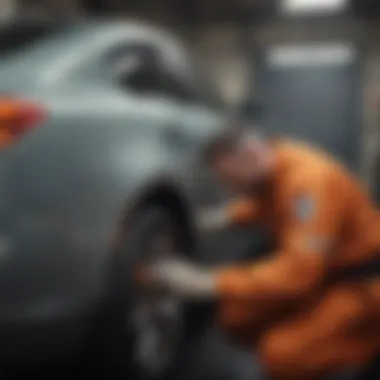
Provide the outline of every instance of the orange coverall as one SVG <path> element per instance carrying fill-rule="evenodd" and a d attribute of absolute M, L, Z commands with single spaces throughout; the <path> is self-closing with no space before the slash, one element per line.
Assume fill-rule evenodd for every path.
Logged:
<path fill-rule="evenodd" d="M 380 219 L 377 211 L 358 182 L 345 168 L 323 153 L 309 146 L 290 141 L 281 140 L 275 142 L 276 165 L 270 185 L 265 193 L 235 202 L 231 205 L 231 218 L 237 225 L 257 221 L 272 230 L 278 250 L 269 255 L 267 259 L 248 265 L 221 269 L 218 273 L 218 287 L 221 298 L 221 321 L 225 328 L 233 332 L 242 331 L 274 378 L 287 379 L 313 379 L 347 365 L 363 365 L 372 359 L 380 344 L 380 277 L 367 275 L 362 278 L 337 279 L 344 270 L 374 260 L 380 252 Z"/>

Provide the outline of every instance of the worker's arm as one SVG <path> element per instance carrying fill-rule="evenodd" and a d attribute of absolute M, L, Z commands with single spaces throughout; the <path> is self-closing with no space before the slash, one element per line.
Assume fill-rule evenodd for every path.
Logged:
<path fill-rule="evenodd" d="M 309 177 L 305 175 L 305 179 L 299 184 L 295 184 L 294 188 L 286 198 L 289 202 L 288 209 L 284 212 L 287 219 L 284 223 L 286 227 L 281 237 L 279 250 L 270 255 L 271 258 L 248 266 L 230 267 L 213 270 L 202 268 L 186 262 L 162 262 L 150 270 L 151 282 L 159 284 L 185 297 L 197 299 L 224 299 L 249 300 L 252 307 L 256 301 L 258 309 L 263 301 L 276 303 L 297 298 L 317 287 L 323 279 L 337 239 L 342 220 L 341 193 L 331 183 L 326 173 L 312 173 Z"/>
<path fill-rule="evenodd" d="M 253 302 L 257 301 L 259 306 L 262 300 L 278 302 L 299 297 L 309 292 L 319 285 L 324 278 L 334 248 L 341 224 L 342 218 L 341 195 L 327 175 L 317 173 L 310 178 L 306 178 L 300 186 L 295 186 L 289 197 L 289 208 L 286 212 L 287 216 L 286 226 L 281 237 L 279 250 L 271 255 L 271 258 L 248 267 L 238 268 L 226 268 L 219 271 L 216 275 L 218 292 L 222 298 L 246 298 Z"/>
<path fill-rule="evenodd" d="M 136 280 L 142 284 L 162 287 L 174 293 L 178 293 L 182 297 L 197 299 L 203 299 L 218 298 L 218 292 L 217 283 L 218 277 L 217 272 L 200 267 L 183 260 L 170 259 L 168 260 L 161 260 L 157 263 L 138 269 L 136 275 Z M 197 224 L 201 232 L 211 232 L 221 230 L 230 226 L 248 224 L 255 221 L 261 214 L 259 202 L 250 197 L 242 197 L 216 209 L 209 210 L 198 216 Z"/>
<path fill-rule="evenodd" d="M 260 210 L 260 205 L 258 201 L 252 197 L 242 197 L 227 204 L 215 209 L 207 210 L 198 215 L 198 226 L 201 231 L 213 231 L 236 225 L 243 225 L 252 223 L 259 218 Z"/>

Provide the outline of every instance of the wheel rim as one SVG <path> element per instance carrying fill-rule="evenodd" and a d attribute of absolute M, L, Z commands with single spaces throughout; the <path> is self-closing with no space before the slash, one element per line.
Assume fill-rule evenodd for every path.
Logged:
<path fill-rule="evenodd" d="M 183 322 L 183 304 L 182 300 L 175 297 L 173 295 L 156 291 L 145 291 L 138 294 L 137 301 L 129 314 L 128 323 L 132 328 L 134 337 L 133 356 L 134 360 L 138 366 L 146 375 L 154 377 L 158 376 L 168 370 L 175 359 L 179 346 L 182 334 Z M 145 262 L 159 261 L 161 259 L 175 256 L 176 244 L 173 235 L 170 231 L 157 233 L 146 242 L 146 247 L 144 257 Z"/>

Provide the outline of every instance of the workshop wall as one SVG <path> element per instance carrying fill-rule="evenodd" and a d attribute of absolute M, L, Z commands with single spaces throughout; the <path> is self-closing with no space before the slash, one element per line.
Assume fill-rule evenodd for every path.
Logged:
<path fill-rule="evenodd" d="M 376 173 L 376 163 L 380 148 L 380 45 L 378 41 L 380 26 L 375 22 L 351 19 L 333 20 L 289 21 L 279 20 L 251 27 L 249 31 L 244 31 L 250 35 L 242 37 L 242 31 L 239 25 L 228 24 L 203 28 L 193 35 L 192 43 L 196 52 L 201 55 L 207 63 L 210 72 L 225 100 L 232 105 L 238 103 L 248 94 L 255 95 L 255 69 L 247 50 L 249 45 L 256 51 L 267 47 L 273 44 L 310 43 L 334 41 L 350 41 L 358 46 L 363 55 L 363 106 L 362 123 L 363 133 L 361 155 L 361 174 L 363 179 L 372 191 L 378 180 Z M 253 86 L 253 91 L 249 92 L 249 86 Z"/>
<path fill-rule="evenodd" d="M 325 20 L 319 20 L 295 21 L 287 22 L 283 20 L 256 28 L 252 33 L 253 43 L 257 44 L 259 48 L 264 48 L 273 44 L 307 43 L 311 44 L 321 42 L 338 41 L 351 42 L 358 47 L 363 56 L 363 68 L 362 77 L 363 85 L 362 89 L 363 101 L 362 125 L 361 174 L 363 179 L 371 190 L 373 187 L 373 181 L 374 177 L 373 172 L 376 152 L 379 151 L 379 130 L 373 113 L 373 109 L 368 102 L 371 93 L 380 87 L 379 77 L 380 73 L 379 67 L 380 59 L 379 51 L 377 46 L 376 35 L 378 28 L 366 21 L 353 19 L 327 19 Z"/>
<path fill-rule="evenodd" d="M 366 36 L 365 34 L 367 53 L 364 80 L 364 125 L 365 129 L 363 145 L 363 177 L 366 179 L 369 186 L 374 192 L 378 200 L 380 193 L 379 189 L 380 183 L 379 167 L 380 147 L 380 45 L 378 40 L 378 36 L 380 32 L 380 27 L 377 22 L 367 23 Z"/>
<path fill-rule="evenodd" d="M 224 101 L 229 105 L 234 106 L 242 102 L 249 93 L 252 85 L 253 75 L 253 64 L 250 59 L 249 52 L 242 43 L 242 31 L 238 24 L 225 24 L 220 26 L 203 27 L 194 31 L 191 37 L 191 44 L 196 56 L 202 60 L 202 63 L 206 64 L 206 69 Z"/>
<path fill-rule="evenodd" d="M 8 19 L 12 17 L 16 14 L 17 10 L 17 2 L 16 4 L 15 0 L 0 0 L 0 20 L 4 20 Z"/>

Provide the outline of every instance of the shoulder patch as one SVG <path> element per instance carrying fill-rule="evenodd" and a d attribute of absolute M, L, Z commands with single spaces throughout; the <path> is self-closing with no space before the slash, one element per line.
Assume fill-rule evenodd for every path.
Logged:
<path fill-rule="evenodd" d="M 314 198 L 314 197 L 304 194 L 306 195 L 301 195 L 299 196 L 294 200 L 293 209 L 294 214 L 298 221 L 305 222 L 311 220 L 314 216 L 316 212 L 316 202 Z"/>

